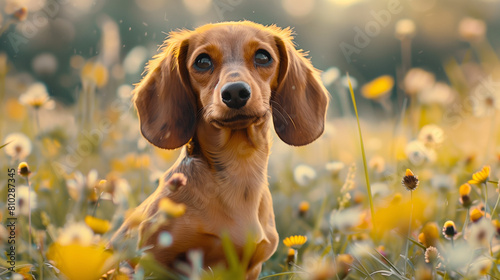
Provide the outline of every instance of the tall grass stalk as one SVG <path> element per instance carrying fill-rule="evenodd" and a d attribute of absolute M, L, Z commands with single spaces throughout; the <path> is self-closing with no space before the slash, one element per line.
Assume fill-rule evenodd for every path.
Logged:
<path fill-rule="evenodd" d="M 410 191 L 410 201 L 411 207 L 409 223 L 408 230 L 408 235 L 406 243 L 405 256 L 404 264 L 405 262 L 404 269 L 404 275 L 406 275 L 406 271 L 408 256 L 409 245 L 410 241 L 409 241 L 411 234 L 411 226 L 413 209 L 412 196 L 413 191 Z"/>
<path fill-rule="evenodd" d="M 360 140 L 360 144 L 361 148 L 363 163 L 365 176 L 367 187 L 367 191 L 369 200 L 370 210 L 371 214 L 372 224 L 375 225 L 375 215 L 374 211 L 372 194 L 371 187 L 369 179 L 367 164 L 367 162 L 365 152 L 363 139 L 361 129 L 358 112 L 356 102 L 351 83 L 350 78 L 348 73 L 347 72 L 347 77 L 350 91 L 353 104 L 357 122 Z"/>

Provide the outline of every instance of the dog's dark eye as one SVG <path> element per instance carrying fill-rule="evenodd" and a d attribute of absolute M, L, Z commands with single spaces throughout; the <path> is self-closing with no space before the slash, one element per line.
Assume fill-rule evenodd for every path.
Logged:
<path fill-rule="evenodd" d="M 262 66 L 267 66 L 272 60 L 271 56 L 270 55 L 267 51 L 260 49 L 255 53 L 255 57 L 254 58 L 255 64 Z"/>
<path fill-rule="evenodd" d="M 213 65 L 210 56 L 207 54 L 200 54 L 196 59 L 194 65 L 197 70 L 201 71 L 205 71 L 211 69 Z"/>

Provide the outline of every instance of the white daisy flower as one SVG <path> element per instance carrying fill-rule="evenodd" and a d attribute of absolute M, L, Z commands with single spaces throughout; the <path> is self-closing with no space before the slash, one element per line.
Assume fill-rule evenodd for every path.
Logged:
<path fill-rule="evenodd" d="M 55 106 L 55 102 L 50 97 L 44 84 L 42 83 L 36 83 L 31 85 L 25 93 L 20 96 L 19 100 L 21 104 L 32 106 L 33 108 L 38 109 L 43 108 L 49 110 L 53 109 Z"/>

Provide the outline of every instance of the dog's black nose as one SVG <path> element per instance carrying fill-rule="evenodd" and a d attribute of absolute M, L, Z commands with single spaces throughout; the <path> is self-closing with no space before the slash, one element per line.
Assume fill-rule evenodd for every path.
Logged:
<path fill-rule="evenodd" d="M 251 95 L 251 91 L 250 87 L 247 83 L 243 82 L 229 82 L 224 85 L 221 89 L 221 93 L 222 101 L 230 108 L 234 109 L 238 109 L 242 107 L 246 104 L 249 99 Z"/>

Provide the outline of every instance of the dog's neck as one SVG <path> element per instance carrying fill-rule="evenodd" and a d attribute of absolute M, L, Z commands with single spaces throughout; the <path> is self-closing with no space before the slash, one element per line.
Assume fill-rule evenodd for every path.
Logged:
<path fill-rule="evenodd" d="M 211 170 L 217 184 L 221 189 L 217 191 L 221 193 L 226 203 L 231 204 L 231 202 L 244 201 L 253 203 L 260 193 L 263 186 L 267 187 L 267 166 L 271 142 L 269 134 L 269 119 L 265 118 L 260 121 L 251 125 L 245 129 L 234 130 L 226 128 L 217 128 L 207 122 L 199 124 L 195 139 L 194 153 L 198 153 L 201 158 L 206 161 Z M 195 147 L 199 144 L 199 150 Z"/>

